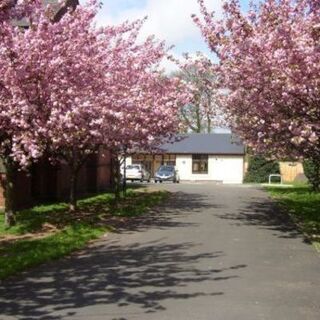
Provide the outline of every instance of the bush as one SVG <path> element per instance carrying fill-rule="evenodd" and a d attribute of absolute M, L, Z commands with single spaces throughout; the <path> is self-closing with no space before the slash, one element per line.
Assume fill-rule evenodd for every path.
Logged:
<path fill-rule="evenodd" d="M 279 164 L 277 161 L 265 159 L 263 156 L 253 156 L 249 158 L 249 163 L 248 170 L 244 179 L 244 182 L 251 183 L 263 183 L 268 182 L 269 176 L 271 174 L 278 174 L 280 173 L 280 169 Z"/>
<path fill-rule="evenodd" d="M 305 176 L 307 177 L 309 182 L 311 185 L 313 190 L 316 191 L 320 191 L 320 162 L 317 162 L 311 159 L 306 159 L 308 160 L 304 160 L 303 164 Z"/>

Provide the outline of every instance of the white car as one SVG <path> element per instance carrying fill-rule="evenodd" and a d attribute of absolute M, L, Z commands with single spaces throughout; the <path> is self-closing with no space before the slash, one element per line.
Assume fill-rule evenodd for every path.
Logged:
<path fill-rule="evenodd" d="M 128 165 L 126 168 L 126 180 L 137 181 L 141 181 L 141 182 L 145 181 L 150 182 L 150 173 L 146 170 L 144 166 L 140 164 L 131 164 L 133 165 Z"/>

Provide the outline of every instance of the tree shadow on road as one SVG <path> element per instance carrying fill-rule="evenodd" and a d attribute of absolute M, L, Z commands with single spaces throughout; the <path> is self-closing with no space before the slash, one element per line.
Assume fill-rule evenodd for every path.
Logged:
<path fill-rule="evenodd" d="M 209 203 L 205 195 L 180 192 L 172 192 L 166 201 L 152 209 L 148 213 L 127 219 L 117 220 L 114 221 L 113 225 L 119 233 L 127 233 L 146 230 L 152 228 L 163 230 L 171 228 L 184 227 L 196 227 L 200 225 L 191 221 L 187 222 L 185 218 L 191 215 L 200 214 L 206 209 L 210 208 L 212 209 L 221 207 L 215 204 Z"/>
<path fill-rule="evenodd" d="M 235 213 L 227 213 L 218 215 L 219 218 L 233 221 L 233 225 L 241 226 L 246 225 L 252 226 L 275 231 L 274 235 L 280 238 L 290 239 L 291 238 L 300 238 L 307 241 L 299 231 L 298 228 L 287 213 L 276 203 L 270 200 L 266 200 L 265 198 L 261 198 L 257 197 L 259 198 L 252 199 L 239 209 L 239 212 Z"/>
<path fill-rule="evenodd" d="M 246 268 L 245 264 L 232 265 L 223 267 L 218 266 L 218 258 L 224 256 L 223 251 L 207 252 L 201 252 L 201 245 L 193 242 L 171 243 L 166 238 L 147 242 L 138 242 L 125 245 L 118 243 L 120 236 L 116 236 L 108 240 L 101 240 L 86 249 L 67 258 L 38 267 L 20 276 L 3 281 L 0 286 L 0 305 L 1 315 L 26 320 L 57 320 L 70 317 L 78 317 L 81 308 L 88 307 L 91 315 L 102 312 L 102 318 L 117 320 L 126 320 L 126 310 L 133 308 L 144 313 L 160 312 L 165 310 L 165 300 L 191 300 L 198 297 L 207 296 L 213 297 L 223 295 L 216 284 L 222 281 L 230 281 L 239 277 L 239 269 Z M 204 208 L 216 208 L 214 204 L 208 202 L 206 197 L 198 194 L 176 192 L 171 195 L 169 200 L 156 208 L 146 215 L 131 218 L 123 221 L 116 226 L 118 233 L 122 234 L 121 239 L 127 233 L 152 229 L 157 230 L 174 229 L 178 232 L 180 227 L 197 227 L 198 224 L 186 219 L 189 215 L 200 214 Z M 111 314 L 110 309 L 116 310 L 116 314 Z"/>
<path fill-rule="evenodd" d="M 34 269 L 23 279 L 14 279 L 4 282 L 0 289 L 0 308 L 2 316 L 12 316 L 16 319 L 33 320 L 33 319 L 56 320 L 77 314 L 80 308 L 91 307 L 90 313 L 103 312 L 107 319 L 117 319 L 107 313 L 111 305 L 120 307 L 125 312 L 120 315 L 125 316 L 126 307 L 140 308 L 143 313 L 153 313 L 165 310 L 163 301 L 169 299 L 190 299 L 203 296 L 223 296 L 223 292 L 214 290 L 214 282 L 231 280 L 238 277 L 237 270 L 247 267 L 244 265 L 234 265 L 222 268 L 202 269 L 198 265 L 216 265 L 215 259 L 225 255 L 220 251 L 209 253 L 197 253 L 199 245 L 192 243 L 168 244 L 164 238 L 156 241 L 144 243 L 133 243 L 126 246 L 120 245 L 115 241 L 92 248 L 64 260 Z M 211 284 L 203 287 L 208 291 L 193 289 L 205 282 Z M 103 311 L 99 306 L 104 305 Z"/>

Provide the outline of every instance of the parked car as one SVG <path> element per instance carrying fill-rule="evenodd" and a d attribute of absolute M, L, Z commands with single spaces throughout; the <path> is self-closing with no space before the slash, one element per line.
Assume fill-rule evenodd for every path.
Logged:
<path fill-rule="evenodd" d="M 180 182 L 180 178 L 178 172 L 175 168 L 174 166 L 168 165 L 163 165 L 159 167 L 159 168 L 156 172 L 154 177 L 155 183 L 159 182 L 161 183 L 164 181 L 171 181 L 174 183 L 178 183 Z"/>
<path fill-rule="evenodd" d="M 131 164 L 133 165 L 128 165 L 126 168 L 126 180 L 137 181 L 142 181 L 140 182 L 146 181 L 150 182 L 150 173 L 146 170 L 144 166 L 140 164 Z"/>

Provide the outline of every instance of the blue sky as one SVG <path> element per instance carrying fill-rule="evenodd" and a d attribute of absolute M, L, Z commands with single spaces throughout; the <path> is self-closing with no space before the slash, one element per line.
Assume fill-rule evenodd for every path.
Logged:
<path fill-rule="evenodd" d="M 210 53 L 196 26 L 194 24 L 190 16 L 193 13 L 199 13 L 197 0 L 102 0 L 103 5 L 97 18 L 98 25 L 118 24 L 126 20 L 132 20 L 149 16 L 142 30 L 142 38 L 153 33 L 159 40 L 165 40 L 169 46 L 174 45 L 173 53 L 178 59 L 183 52 L 187 52 L 192 53 L 200 50 L 210 56 Z M 224 0 L 204 0 L 208 8 L 215 11 L 218 16 L 221 12 L 221 5 Z M 241 0 L 242 9 L 246 11 L 250 0 Z M 174 66 L 169 63 L 163 66 L 169 71 Z"/>

